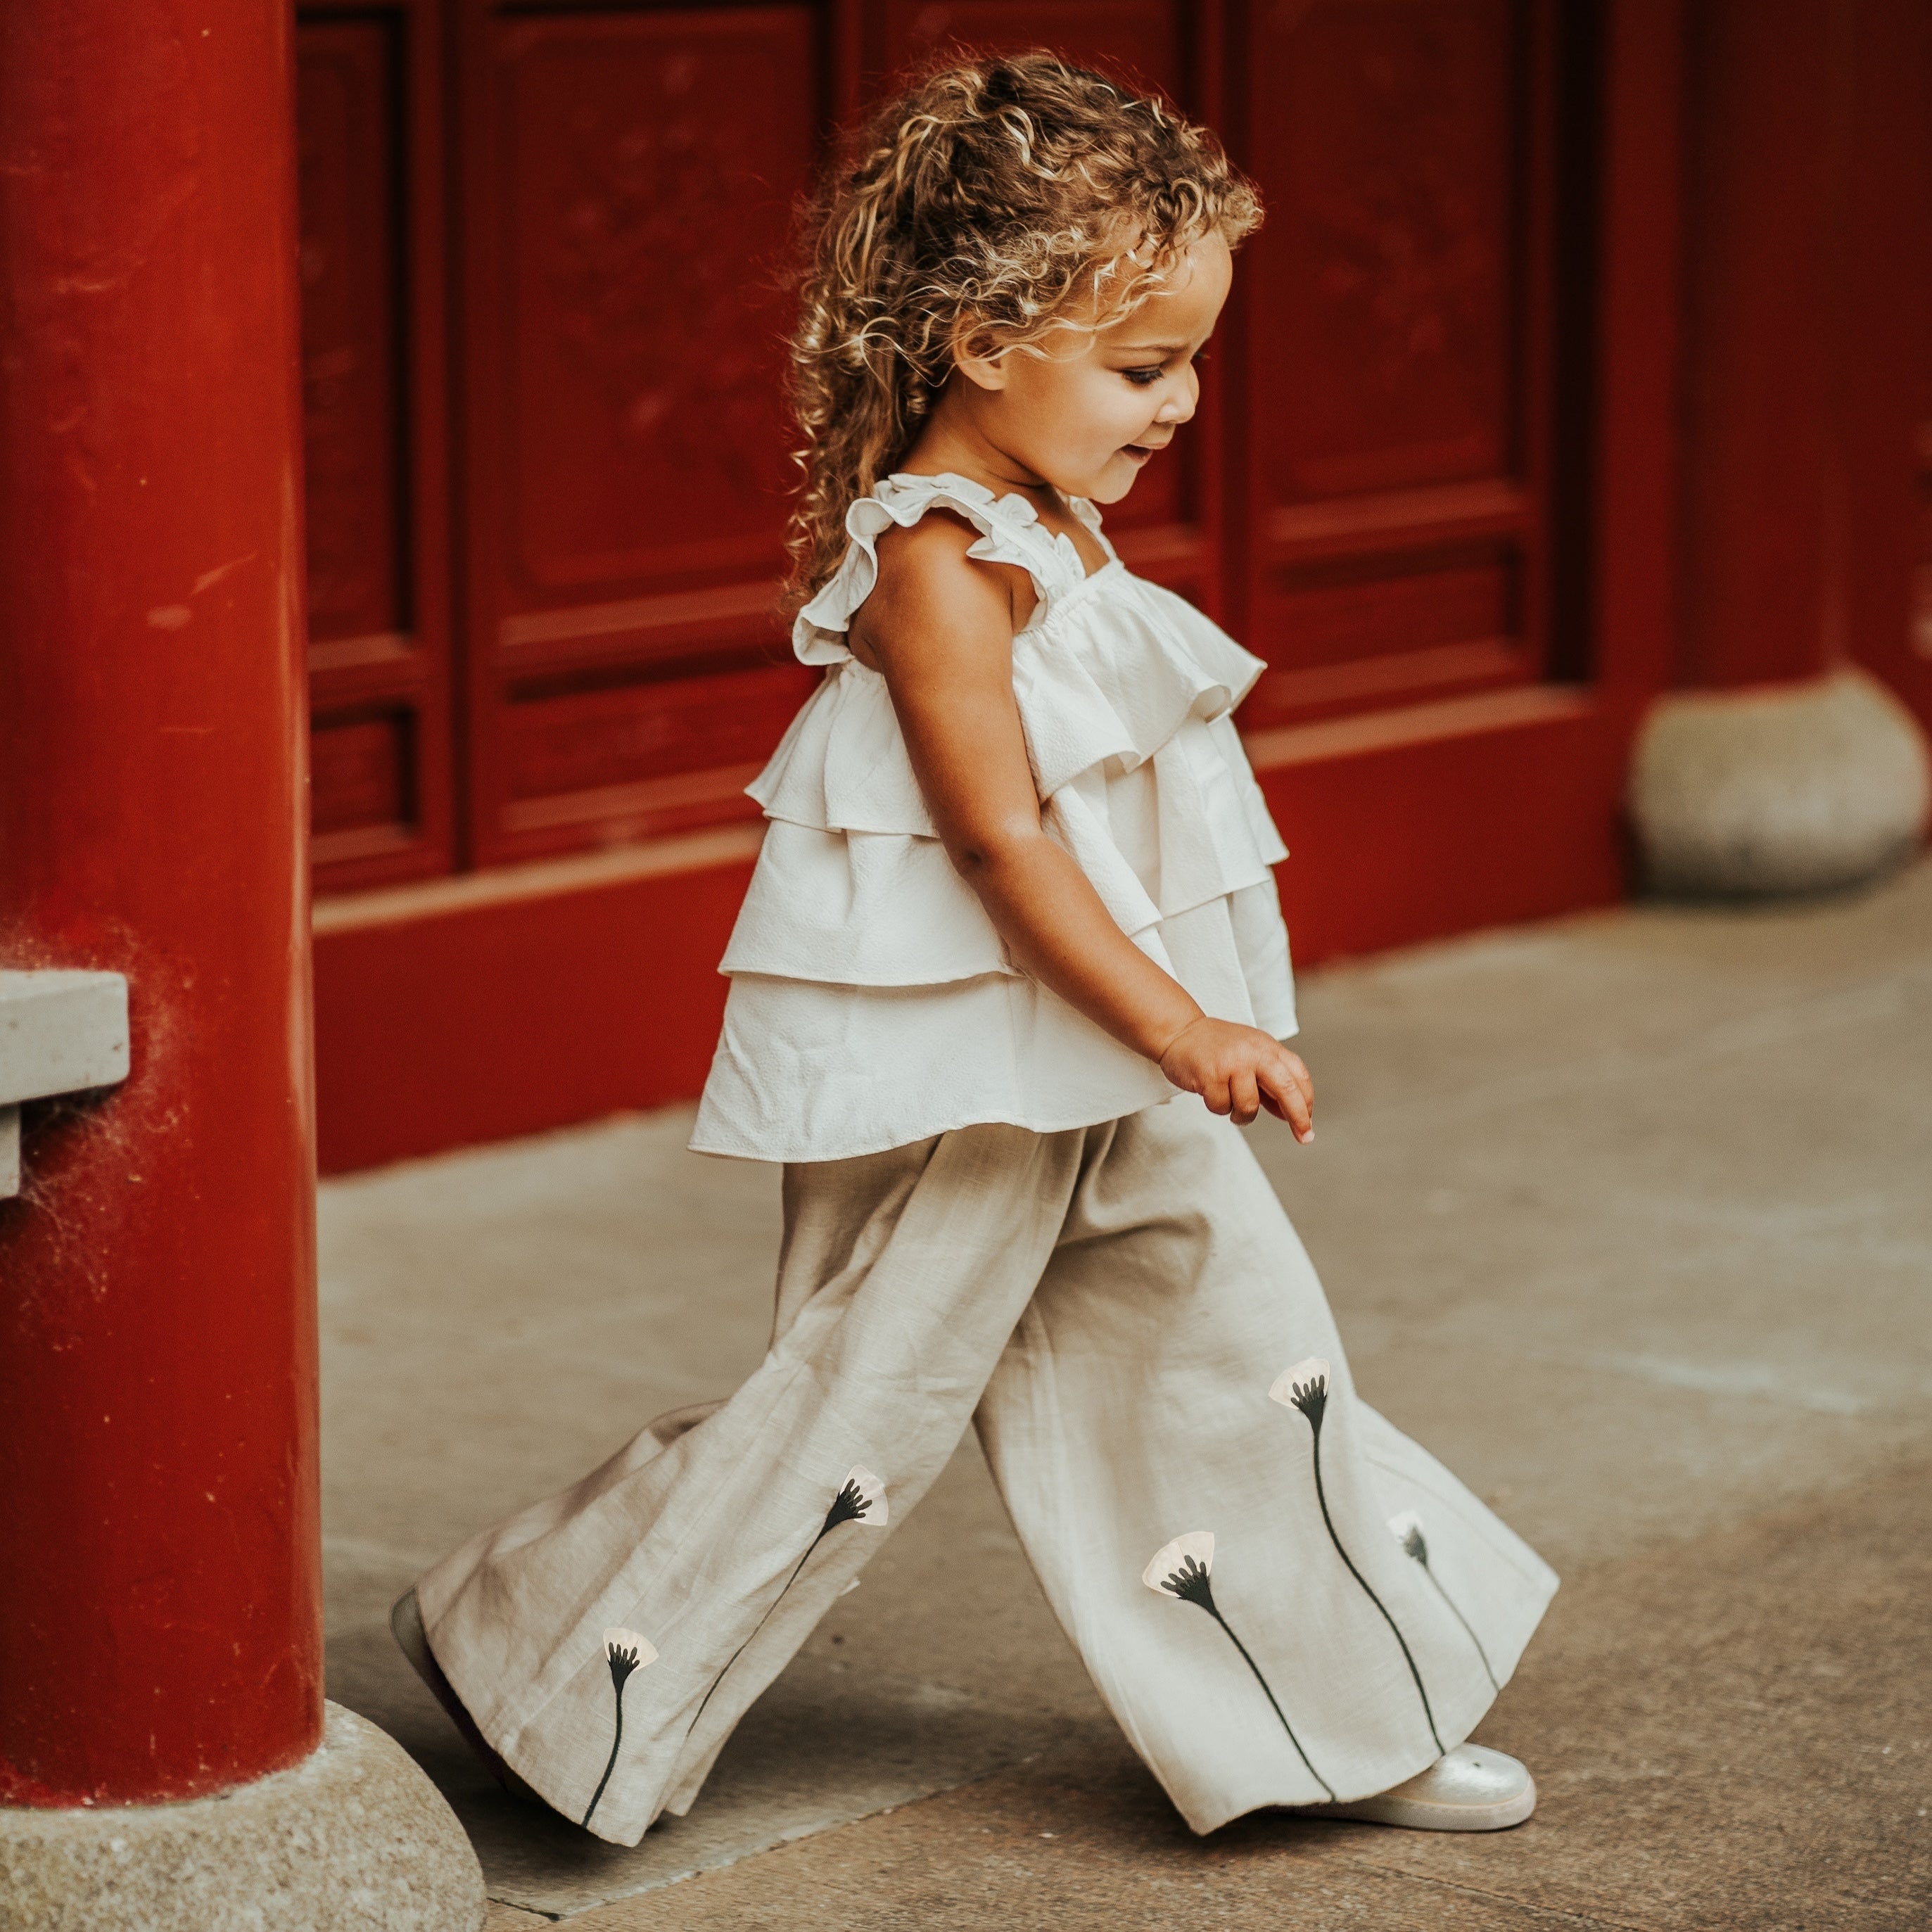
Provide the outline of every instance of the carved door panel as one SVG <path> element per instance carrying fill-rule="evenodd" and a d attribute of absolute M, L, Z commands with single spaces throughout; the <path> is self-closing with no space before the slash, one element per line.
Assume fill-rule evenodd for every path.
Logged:
<path fill-rule="evenodd" d="M 472 827 L 476 859 L 486 862 L 755 814 L 741 794 L 814 680 L 790 656 L 774 610 L 789 478 L 779 396 L 786 307 L 780 288 L 793 196 L 808 178 L 820 116 L 822 40 L 814 8 L 802 5 L 580 10 L 470 10 L 458 52 L 464 123 L 466 518 Z"/>
<path fill-rule="evenodd" d="M 452 697 L 443 485 L 447 429 L 442 404 L 443 235 L 437 21 L 427 0 L 350 8 L 322 2 L 298 14 L 297 42 L 308 606 L 312 704 L 314 865 L 320 890 L 364 885 L 446 870 L 452 860 Z"/>
<path fill-rule="evenodd" d="M 1246 264 L 1244 426 L 1250 436 L 1240 481 L 1246 566 L 1230 601 L 1270 668 L 1243 714 L 1246 728 L 1540 679 L 1549 668 L 1550 191 L 1553 104 L 1552 7 L 1540 0 L 1305 0 L 1256 10 L 1240 71 L 1246 158 L 1269 208 Z"/>

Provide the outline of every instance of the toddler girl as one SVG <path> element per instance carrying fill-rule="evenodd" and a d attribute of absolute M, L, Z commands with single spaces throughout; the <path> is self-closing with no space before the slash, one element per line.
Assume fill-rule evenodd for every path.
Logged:
<path fill-rule="evenodd" d="M 732 986 L 693 1147 L 784 1164 L 774 1340 L 763 1365 L 730 1400 L 663 1416 L 580 1484 L 483 1533 L 433 1569 L 397 1608 L 398 1636 L 475 1744 L 554 1808 L 618 1844 L 692 1804 L 732 1727 L 945 1464 L 970 1418 L 1052 1606 L 1132 1742 L 1198 1832 L 1267 1805 L 1447 1829 L 1497 1828 L 1529 1816 L 1535 1789 L 1515 1760 L 1463 1742 L 1511 1671 L 1556 1586 L 1552 1573 L 1456 1479 L 1357 1398 L 1316 1274 L 1237 1128 L 1267 1107 L 1312 1140 L 1312 1084 L 1298 1057 L 1287 945 L 1270 867 L 1286 856 L 1248 768 L 1232 714 L 1263 667 L 1190 604 L 1120 562 L 1094 506 L 1120 501 L 1194 414 L 1196 372 L 1258 205 L 1205 131 L 1094 75 L 1039 54 L 939 71 L 879 112 L 820 201 L 794 362 L 806 480 L 797 520 L 797 654 L 825 676 L 753 788 L 770 828 L 724 966 Z"/>

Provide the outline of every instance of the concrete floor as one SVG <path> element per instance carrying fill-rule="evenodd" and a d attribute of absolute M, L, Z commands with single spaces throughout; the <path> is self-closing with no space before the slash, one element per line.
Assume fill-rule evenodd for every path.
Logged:
<path fill-rule="evenodd" d="M 692 1816 L 616 1850 L 497 1794 L 388 1643 L 386 1606 L 424 1565 L 486 1521 L 578 1475 L 658 1410 L 728 1390 L 763 1352 L 777 1216 L 774 1172 L 685 1154 L 686 1114 L 636 1118 L 331 1184 L 322 1198 L 330 1694 L 396 1735 L 444 1787 L 478 1843 L 501 1929 L 574 1917 L 581 1932 L 683 1928 L 1340 1927 L 1901 1928 L 1932 1922 L 1932 863 L 1857 898 L 1760 910 L 1637 909 L 1455 942 L 1310 976 L 1302 1044 L 1321 1084 L 1320 1135 L 1310 1150 L 1264 1122 L 1255 1142 L 1323 1271 L 1364 1394 L 1450 1462 L 1564 1574 L 1546 1628 L 1478 1736 L 1532 1762 L 1544 1802 L 1527 1827 L 1464 1840 L 1262 1816 L 1192 1840 L 1122 1744 L 1040 1598 L 970 1444 L 742 1726 Z"/>

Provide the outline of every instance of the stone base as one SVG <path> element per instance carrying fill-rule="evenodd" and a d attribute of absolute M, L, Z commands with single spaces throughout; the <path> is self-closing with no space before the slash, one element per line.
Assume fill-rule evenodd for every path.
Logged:
<path fill-rule="evenodd" d="M 1738 898 L 1792 895 L 1850 886 L 1879 876 L 1910 855 L 1923 838 L 1932 790 L 1926 746 L 1915 720 L 1891 693 L 1863 672 L 1846 670 L 1812 682 L 1764 692 L 1676 693 L 1658 701 L 1640 734 L 1634 762 L 1629 802 L 1648 886 L 1666 896 Z"/>
<path fill-rule="evenodd" d="M 304 1763 L 218 1797 L 175 1804 L 93 1809 L 0 1809 L 0 1932 L 478 1932 L 486 1910 L 481 1869 L 462 1827 L 425 1774 L 387 1735 L 355 1714 L 328 1704 L 322 1745 Z"/>

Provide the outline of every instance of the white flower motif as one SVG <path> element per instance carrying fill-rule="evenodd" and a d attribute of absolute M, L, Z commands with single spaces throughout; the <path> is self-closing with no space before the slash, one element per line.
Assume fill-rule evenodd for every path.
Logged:
<path fill-rule="evenodd" d="M 854 1466 L 847 1479 L 857 1488 L 867 1510 L 862 1520 L 872 1526 L 884 1527 L 888 1521 L 888 1502 L 885 1481 L 860 1466 Z"/>
<path fill-rule="evenodd" d="M 1316 1772 L 1260 1667 L 1228 1623 L 1214 1600 L 1210 1574 L 1216 1541 L 1212 1532 L 1201 1530 L 1186 1533 L 1166 1544 L 1156 1554 L 1142 1574 L 1143 1584 L 1156 1593 L 1190 1604 L 1206 1612 L 1222 1629 L 1256 1680 L 1303 1764 L 1333 1802 L 1336 1796 L 1334 1788 Z"/>
<path fill-rule="evenodd" d="M 604 1770 L 580 1821 L 587 1828 L 617 1764 L 623 1733 L 623 1692 L 630 1675 L 656 1661 L 659 1655 L 656 1648 L 640 1633 L 623 1627 L 608 1627 L 603 1632 L 603 1646 L 615 1696 L 614 1741 Z"/>
<path fill-rule="evenodd" d="M 886 1527 L 889 1514 L 886 1486 L 884 1480 L 861 1466 L 854 1466 L 849 1472 L 829 1512 L 820 1535 L 843 1522 L 856 1520 L 873 1527 Z"/>
<path fill-rule="evenodd" d="M 654 1663 L 660 1654 L 655 1646 L 638 1632 L 621 1627 L 608 1627 L 602 1634 L 606 1658 L 611 1662 L 626 1661 L 633 1668 L 640 1668 Z"/>
<path fill-rule="evenodd" d="M 1411 1508 L 1400 1512 L 1388 1519 L 1389 1530 L 1409 1556 L 1416 1561 L 1426 1562 L 1427 1547 L 1421 1519 L 1418 1513 Z"/>
<path fill-rule="evenodd" d="M 1420 1565 L 1439 1597 L 1462 1628 L 1478 1653 L 1493 1688 L 1501 1688 L 1484 1646 L 1465 1615 L 1434 1571 L 1421 1517 L 1417 1511 L 1410 1508 L 1388 1518 L 1388 1526 L 1408 1556 Z"/>
<path fill-rule="evenodd" d="M 1270 1399 L 1285 1406 L 1301 1407 L 1307 1390 L 1318 1382 L 1324 1394 L 1330 1374 L 1330 1365 L 1326 1359 L 1311 1357 L 1300 1360 L 1282 1372 L 1269 1390 Z"/>
<path fill-rule="evenodd" d="M 1183 1570 L 1189 1558 L 1201 1572 L 1211 1572 L 1216 1538 L 1212 1532 L 1203 1530 L 1186 1533 L 1165 1545 L 1154 1556 L 1144 1572 L 1142 1581 L 1148 1588 L 1164 1595 L 1174 1594 L 1168 1587 L 1168 1579 Z"/>

